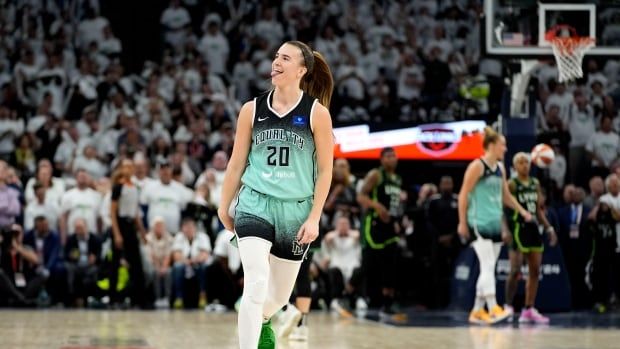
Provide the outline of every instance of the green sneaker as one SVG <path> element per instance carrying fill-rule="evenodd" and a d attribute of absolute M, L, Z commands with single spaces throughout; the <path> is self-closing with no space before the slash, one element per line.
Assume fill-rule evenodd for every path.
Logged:
<path fill-rule="evenodd" d="M 271 319 L 265 323 L 262 324 L 262 327 L 259 340 L 258 349 L 276 349 L 276 339 L 275 334 L 271 326 Z"/>

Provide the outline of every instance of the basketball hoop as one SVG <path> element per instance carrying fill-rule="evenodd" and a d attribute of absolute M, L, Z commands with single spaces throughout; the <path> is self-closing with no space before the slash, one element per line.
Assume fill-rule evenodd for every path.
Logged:
<path fill-rule="evenodd" d="M 582 65 L 583 58 L 586 52 L 595 45 L 595 39 L 590 37 L 582 37 L 578 36 L 574 28 L 567 25 L 556 25 L 546 32 L 545 39 L 551 44 L 558 68 L 559 72 L 559 82 L 571 81 L 583 76 Z M 557 36 L 560 31 L 568 32 L 570 36 Z"/>

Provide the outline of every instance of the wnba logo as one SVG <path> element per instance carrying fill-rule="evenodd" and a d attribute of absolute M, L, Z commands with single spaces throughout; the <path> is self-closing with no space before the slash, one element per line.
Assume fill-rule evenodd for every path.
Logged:
<path fill-rule="evenodd" d="M 434 157 L 439 157 L 448 154 L 454 150 L 460 138 L 453 129 L 446 128 L 442 125 L 430 125 L 429 127 L 420 129 L 417 139 L 417 146 L 424 153 Z"/>

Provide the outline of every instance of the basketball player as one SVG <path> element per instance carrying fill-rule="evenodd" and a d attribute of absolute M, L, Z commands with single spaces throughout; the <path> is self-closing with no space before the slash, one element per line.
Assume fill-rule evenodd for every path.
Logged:
<path fill-rule="evenodd" d="M 363 186 L 358 196 L 358 202 L 366 211 L 363 222 L 364 230 L 364 248 L 362 254 L 362 268 L 368 281 L 368 285 L 380 284 L 382 301 L 380 316 L 387 316 L 398 321 L 403 319 L 403 314 L 397 314 L 393 309 L 397 263 L 398 222 L 402 216 L 401 196 L 402 178 L 396 173 L 397 161 L 396 153 L 393 148 L 389 147 L 381 150 L 381 166 L 370 171 L 364 180 Z"/>
<path fill-rule="evenodd" d="M 289 40 L 279 48 L 273 61 L 271 74 L 273 89 L 245 104 L 240 112 L 233 152 L 226 172 L 218 214 L 225 228 L 235 232 L 244 271 L 244 288 L 238 316 L 239 340 L 241 349 L 275 348 L 275 337 L 270 320 L 273 314 L 288 302 L 302 261 L 309 245 L 318 236 L 319 222 L 331 181 L 334 145 L 331 120 L 328 109 L 333 89 L 333 76 L 323 56 L 303 43 Z M 229 208 L 234 196 L 238 195 L 233 222 Z"/>
<path fill-rule="evenodd" d="M 542 223 L 550 241 L 550 245 L 554 246 L 557 242 L 557 237 L 553 228 L 548 221 L 544 212 L 541 208 L 542 204 L 542 198 L 540 185 L 537 179 L 529 177 L 530 165 L 529 155 L 523 152 L 519 152 L 513 158 L 513 165 L 517 173 L 517 177 L 510 180 L 508 184 L 511 194 L 515 196 L 520 205 L 524 207 L 531 215 L 537 217 L 538 221 L 525 222 L 517 210 L 507 218 L 509 229 L 512 234 L 511 247 L 509 254 L 511 269 L 509 277 L 506 283 L 506 303 L 505 310 L 512 315 L 514 311 L 513 302 L 517 287 L 524 255 L 526 256 L 529 270 L 525 295 L 525 307 L 519 318 L 519 323 L 535 323 L 546 324 L 550 319 L 540 314 L 534 307 L 539 280 L 539 272 L 542 260 L 543 240 L 539 229 L 538 222 Z"/>
<path fill-rule="evenodd" d="M 463 182 L 458 200 L 459 216 L 458 234 L 465 240 L 473 239 L 472 245 L 479 259 L 480 271 L 476 286 L 476 294 L 475 303 L 469 317 L 469 322 L 477 324 L 492 324 L 506 319 L 510 314 L 496 303 L 495 270 L 495 265 L 501 245 L 502 217 L 502 205 L 518 211 L 528 222 L 532 218 L 530 213 L 522 207 L 510 193 L 505 175 L 505 170 L 501 162 L 506 151 L 506 143 L 505 138 L 489 127 L 485 127 L 483 144 L 485 152 L 482 158 L 472 161 L 466 169 Z M 488 313 L 484 308 L 486 303 Z M 469 232 L 473 230 L 474 236 Z"/>

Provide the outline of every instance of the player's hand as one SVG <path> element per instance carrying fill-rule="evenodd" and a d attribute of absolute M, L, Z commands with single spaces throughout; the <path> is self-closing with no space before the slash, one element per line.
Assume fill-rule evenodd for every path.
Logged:
<path fill-rule="evenodd" d="M 308 220 L 301 226 L 298 232 L 297 236 L 297 240 L 299 244 L 308 244 L 314 241 L 318 237 L 319 233 L 319 226 L 318 221 Z"/>
<path fill-rule="evenodd" d="M 504 244 L 509 245 L 512 243 L 512 236 L 508 231 L 504 230 L 502 230 L 501 236 L 504 243 Z"/>
<path fill-rule="evenodd" d="M 548 235 L 549 239 L 549 243 L 552 247 L 557 245 L 558 240 L 557 235 L 553 227 L 549 227 L 547 230 Z"/>
<path fill-rule="evenodd" d="M 120 250 L 121 249 L 123 248 L 123 239 L 121 235 L 119 234 L 114 234 L 114 236 L 113 238 L 115 247 Z"/>
<path fill-rule="evenodd" d="M 459 223 L 457 230 L 458 235 L 460 236 L 462 240 L 469 240 L 470 238 L 470 234 L 469 229 L 466 223 Z"/>
<path fill-rule="evenodd" d="M 531 222 L 533 220 L 533 216 L 532 215 L 529 211 L 523 210 L 523 212 L 521 212 L 522 217 L 523 217 L 526 222 Z"/>
<path fill-rule="evenodd" d="M 234 221 L 232 217 L 230 215 L 227 209 L 220 207 L 217 212 L 218 212 L 218 216 L 224 227 L 227 230 L 234 232 Z"/>
<path fill-rule="evenodd" d="M 389 223 L 391 219 L 389 212 L 383 205 L 378 205 L 377 209 L 376 210 L 382 222 L 387 223 Z"/>

